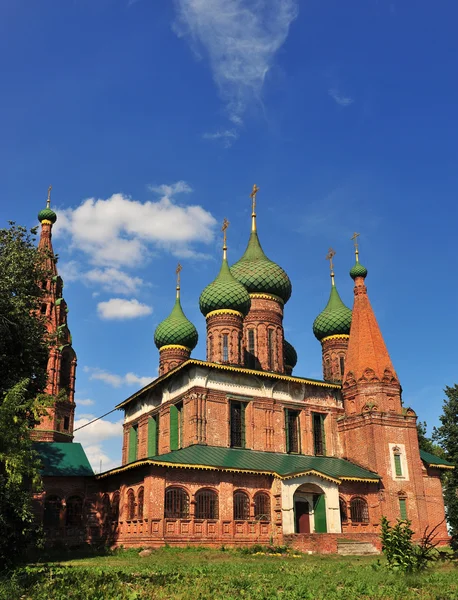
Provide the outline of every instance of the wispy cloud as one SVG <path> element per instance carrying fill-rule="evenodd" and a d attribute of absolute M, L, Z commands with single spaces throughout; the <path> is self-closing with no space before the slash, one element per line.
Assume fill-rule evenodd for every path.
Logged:
<path fill-rule="evenodd" d="M 200 258 L 202 254 L 194 250 L 193 245 L 198 243 L 209 244 L 213 239 L 216 221 L 212 215 L 199 205 L 191 205 L 183 206 L 176 203 L 175 194 L 192 192 L 191 188 L 184 180 L 175 183 L 149 187 L 162 196 L 156 201 L 139 202 L 119 193 L 105 199 L 90 198 L 83 201 L 77 208 L 58 211 L 58 219 L 55 230 L 57 236 L 66 236 L 70 242 L 70 248 L 82 251 L 93 265 L 108 267 L 134 267 L 147 258 L 152 246 L 179 256 L 191 255 Z M 71 260 L 65 268 L 70 277 L 76 277 L 78 272 L 78 264 Z"/>
<path fill-rule="evenodd" d="M 102 319 L 109 320 L 123 320 L 137 318 L 151 314 L 153 311 L 152 307 L 145 304 L 141 303 L 136 299 L 111 298 L 110 300 L 98 303 L 97 308 L 97 312 Z"/>
<path fill-rule="evenodd" d="M 105 268 L 91 269 L 82 275 L 82 279 L 83 281 L 93 285 L 100 285 L 104 291 L 120 294 L 131 294 L 136 293 L 139 288 L 144 285 L 144 281 L 140 277 L 132 276 L 114 267 Z"/>
<path fill-rule="evenodd" d="M 223 147 L 228 148 L 237 140 L 239 136 L 238 132 L 234 129 L 228 129 L 224 130 L 220 130 L 214 133 L 204 133 L 202 136 L 203 139 L 210 140 L 221 141 Z"/>
<path fill-rule="evenodd" d="M 130 372 L 124 375 L 114 374 L 98 368 L 85 366 L 83 370 L 89 374 L 89 380 L 99 380 L 111 386 L 116 388 L 127 385 L 127 386 L 138 385 L 143 387 L 152 381 L 155 378 L 151 376 L 139 376 L 134 373 Z"/>
<path fill-rule="evenodd" d="M 90 406 L 94 405 L 94 401 L 91 399 L 80 399 L 76 398 L 75 400 L 75 404 L 76 404 L 79 406 Z"/>
<path fill-rule="evenodd" d="M 332 88 L 328 90 L 328 92 L 329 96 L 338 104 L 343 107 L 347 107 L 351 105 L 354 101 L 353 97 L 347 96 L 346 96 L 337 89 L 336 88 Z"/>
<path fill-rule="evenodd" d="M 248 106 L 254 102 L 260 102 L 262 89 L 267 73 L 273 64 L 275 55 L 287 38 L 290 26 L 298 13 L 298 0 L 176 0 L 177 18 L 174 28 L 177 35 L 186 37 L 190 42 L 193 49 L 199 57 L 204 54 L 208 57 L 216 86 L 225 105 L 229 119 L 236 126 L 242 126 L 244 114 Z M 205 139 L 220 139 L 209 137 Z"/>

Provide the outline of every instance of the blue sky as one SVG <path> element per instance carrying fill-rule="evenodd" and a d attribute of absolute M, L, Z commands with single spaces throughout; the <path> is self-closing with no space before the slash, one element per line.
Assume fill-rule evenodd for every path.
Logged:
<path fill-rule="evenodd" d="M 325 256 L 330 245 L 335 249 L 336 282 L 343 300 L 352 306 L 352 282 L 347 273 L 353 262 L 352 232 L 360 232 L 361 262 L 369 269 L 368 292 L 404 390 L 403 399 L 431 426 L 438 423 L 444 386 L 457 382 L 456 310 L 458 290 L 455 268 L 458 184 L 458 39 L 456 35 L 458 7 L 454 1 L 312 0 L 181 0 L 173 1 L 141 0 L 4 0 L 0 5 L 0 70 L 3 78 L 0 99 L 0 187 L 2 227 L 9 219 L 32 227 L 52 183 L 52 203 L 58 214 L 54 241 L 70 310 L 69 322 L 77 355 L 77 422 L 105 413 L 157 374 L 158 354 L 153 342 L 153 330 L 173 306 L 176 262 L 181 261 L 183 309 L 198 328 L 201 340 L 193 355 L 204 359 L 205 322 L 198 308 L 198 295 L 219 271 L 222 218 L 229 218 L 229 260 L 234 263 L 244 250 L 250 230 L 250 189 L 258 183 L 258 229 L 266 254 L 289 272 L 294 291 L 285 311 L 285 336 L 299 351 L 296 375 L 321 376 L 321 351 L 310 326 L 328 299 L 330 280 Z M 93 463 L 106 469 L 120 462 L 120 412 L 79 433 Z"/>

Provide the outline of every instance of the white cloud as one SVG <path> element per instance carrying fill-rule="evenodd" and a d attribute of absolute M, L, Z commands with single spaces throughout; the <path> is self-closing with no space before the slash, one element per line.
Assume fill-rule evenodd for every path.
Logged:
<path fill-rule="evenodd" d="M 114 267 L 109 267 L 105 268 L 98 268 L 92 269 L 85 273 L 81 278 L 87 283 L 95 285 L 100 285 L 105 291 L 122 294 L 133 294 L 144 284 L 143 280 L 139 277 L 132 276 Z"/>
<path fill-rule="evenodd" d="M 152 190 L 164 195 L 157 201 L 140 202 L 118 193 L 106 199 L 87 198 L 77 208 L 58 211 L 58 219 L 55 230 L 57 236 L 66 236 L 70 242 L 70 248 L 75 248 L 87 254 L 90 263 L 107 267 L 136 266 L 147 258 L 151 251 L 150 245 L 178 254 L 194 251 L 191 244 L 198 243 L 209 244 L 213 239 L 216 221 L 212 215 L 199 205 L 180 206 L 174 200 L 175 194 L 191 192 L 190 186 L 184 180 L 168 185 L 156 186 Z"/>
<path fill-rule="evenodd" d="M 98 313 L 101 318 L 107 320 L 123 320 L 137 318 L 151 314 L 153 312 L 153 308 L 134 299 L 111 298 L 110 300 L 98 303 L 97 308 Z"/>
<path fill-rule="evenodd" d="M 65 283 L 71 282 L 80 279 L 81 275 L 79 268 L 79 266 L 77 262 L 73 260 L 61 263 L 59 261 L 58 268 L 59 274 L 62 278 Z"/>
<path fill-rule="evenodd" d="M 75 404 L 77 404 L 79 406 L 92 406 L 94 403 L 95 402 L 91 399 L 75 399 Z"/>
<path fill-rule="evenodd" d="M 237 140 L 239 136 L 238 132 L 234 128 L 229 130 L 220 130 L 214 133 L 204 133 L 202 136 L 203 139 L 212 140 L 217 140 L 222 141 L 223 147 L 228 148 L 233 144 L 233 142 Z"/>
<path fill-rule="evenodd" d="M 100 444 L 92 444 L 94 445 L 85 446 L 84 449 L 87 457 L 95 473 L 105 472 L 119 466 L 119 461 L 115 461 L 108 456 Z"/>
<path fill-rule="evenodd" d="M 101 369 L 85 366 L 83 370 L 88 373 L 90 373 L 90 380 L 100 380 L 115 388 L 125 385 L 138 385 L 143 387 L 153 380 L 153 376 L 139 376 L 131 372 L 130 372 L 125 375 L 119 375 L 110 373 Z"/>
<path fill-rule="evenodd" d="M 272 66 L 275 54 L 286 40 L 290 25 L 298 14 L 298 2 L 294 0 L 176 0 L 178 18 L 174 26 L 175 32 L 180 36 L 186 35 L 190 40 L 197 54 L 199 45 L 203 47 L 209 59 L 215 83 L 226 106 L 230 120 L 237 126 L 241 125 L 243 115 L 248 105 L 254 101 L 259 101 L 266 74 Z"/>
<path fill-rule="evenodd" d="M 334 99 L 335 102 L 341 106 L 346 107 L 350 105 L 354 102 L 354 99 L 348 96 L 343 95 L 339 90 L 335 88 L 332 88 L 328 90 L 328 92 L 329 96 Z"/>
<path fill-rule="evenodd" d="M 86 454 L 91 465 L 96 472 L 100 472 L 100 460 L 102 460 L 102 470 L 108 470 L 118 465 L 110 458 L 103 449 L 101 442 L 105 440 L 112 440 L 118 438 L 121 444 L 123 429 L 122 427 L 123 419 L 113 422 L 105 419 L 101 419 L 87 426 L 90 421 L 96 418 L 95 415 L 83 415 L 76 419 L 74 425 L 75 429 L 82 427 L 83 428 L 75 432 L 74 441 L 83 444 Z"/>

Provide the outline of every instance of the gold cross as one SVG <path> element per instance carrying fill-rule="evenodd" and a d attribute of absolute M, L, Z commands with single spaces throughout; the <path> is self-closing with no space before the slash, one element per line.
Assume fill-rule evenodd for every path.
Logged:
<path fill-rule="evenodd" d="M 228 218 L 224 218 L 221 230 L 223 231 L 223 246 L 226 247 L 227 243 L 227 229 L 230 223 L 229 222 L 227 219 Z"/>
<path fill-rule="evenodd" d="M 51 194 L 52 186 L 51 184 L 48 188 L 47 203 L 47 208 L 50 208 Z"/>
<path fill-rule="evenodd" d="M 256 196 L 259 189 L 256 184 L 254 184 L 250 196 L 252 200 L 252 212 L 253 216 L 255 214 L 256 206 Z"/>
<path fill-rule="evenodd" d="M 361 235 L 358 233 L 354 232 L 353 236 L 349 239 L 353 240 L 355 249 L 357 250 L 358 248 L 358 242 L 357 238 Z"/>
<path fill-rule="evenodd" d="M 182 270 L 182 267 L 180 263 L 179 262 L 176 269 L 177 283 L 177 288 L 181 287 L 180 286 L 180 274 Z"/>
<path fill-rule="evenodd" d="M 331 274 L 333 271 L 333 257 L 334 257 L 336 253 L 333 249 L 334 248 L 329 248 L 328 253 L 326 256 L 326 260 L 329 260 L 330 262 L 330 266 Z"/>

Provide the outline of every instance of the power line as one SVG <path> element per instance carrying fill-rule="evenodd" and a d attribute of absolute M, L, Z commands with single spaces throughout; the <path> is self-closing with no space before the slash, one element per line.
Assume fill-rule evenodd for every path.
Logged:
<path fill-rule="evenodd" d="M 73 430 L 75 432 L 94 423 L 99 420 L 109 415 L 117 410 L 116 408 L 108 412 L 103 415 L 98 417 L 79 427 Z"/>

